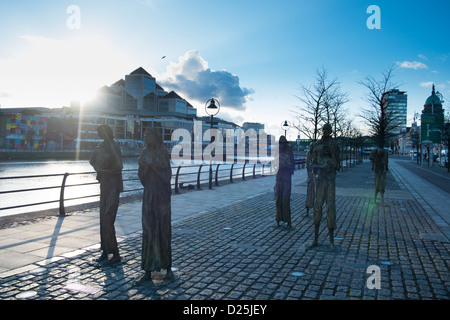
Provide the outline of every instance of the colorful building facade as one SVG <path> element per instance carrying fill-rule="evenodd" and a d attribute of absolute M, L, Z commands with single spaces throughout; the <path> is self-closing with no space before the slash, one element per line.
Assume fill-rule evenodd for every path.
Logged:
<path fill-rule="evenodd" d="M 19 113 L 8 113 L 4 115 L 5 121 L 5 148 L 9 150 L 21 150 L 44 149 L 48 117 L 37 115 L 30 115 Z"/>

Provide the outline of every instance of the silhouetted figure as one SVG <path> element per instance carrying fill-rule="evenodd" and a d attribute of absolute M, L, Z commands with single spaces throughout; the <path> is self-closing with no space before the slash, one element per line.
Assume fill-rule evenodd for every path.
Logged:
<path fill-rule="evenodd" d="M 294 174 L 295 165 L 293 153 L 285 137 L 286 136 L 281 136 L 279 142 L 279 167 L 276 176 L 275 194 L 276 200 L 276 219 L 278 226 L 280 221 L 286 222 L 290 228 L 291 224 L 290 197 L 291 195 L 291 179 L 293 172 Z"/>
<path fill-rule="evenodd" d="M 305 165 L 306 163 L 307 179 L 307 191 L 305 203 L 305 206 L 307 210 L 306 214 L 308 217 L 309 213 L 309 209 L 314 208 L 315 194 L 315 187 L 313 171 L 311 166 L 312 156 L 314 144 L 315 143 L 311 142 L 309 148 L 309 150 L 306 155 L 306 160 Z"/>
<path fill-rule="evenodd" d="M 335 185 L 336 171 L 340 170 L 339 146 L 331 137 L 332 130 L 331 125 L 325 124 L 323 127 L 323 137 L 315 143 L 312 154 L 311 165 L 314 174 L 315 182 L 314 224 L 315 228 L 314 241 L 312 246 L 318 246 L 318 236 L 320 223 L 322 216 L 322 207 L 325 201 L 326 203 L 327 221 L 330 239 L 330 248 L 334 251 L 334 229 L 336 229 L 336 217 L 335 194 Z"/>
<path fill-rule="evenodd" d="M 377 148 L 372 151 L 369 157 L 372 163 L 372 171 L 374 171 L 375 181 L 375 192 L 374 201 L 376 204 L 378 192 L 381 194 L 381 201 L 384 205 L 384 197 L 386 181 L 386 173 L 388 170 L 388 151 L 383 148 Z"/>
<path fill-rule="evenodd" d="M 164 146 L 162 137 L 158 129 L 151 128 L 146 130 L 144 137 L 146 145 L 142 151 L 138 159 L 139 166 L 138 175 L 141 182 L 144 187 L 144 191 L 142 207 L 142 226 L 143 230 L 142 247 L 142 259 L 141 266 L 145 273 L 142 281 L 151 280 L 151 272 L 157 272 L 164 268 L 167 271 L 166 278 L 173 278 L 171 267 L 172 265 L 171 240 L 171 169 L 169 155 Z"/>
<path fill-rule="evenodd" d="M 94 168 L 97 173 L 97 179 L 100 183 L 100 233 L 102 254 L 98 260 L 101 261 L 108 259 L 109 253 L 114 255 L 109 262 L 118 262 L 121 260 L 115 233 L 115 229 L 114 225 L 119 204 L 119 196 L 123 189 L 122 171 L 123 167 L 120 148 L 117 142 L 113 141 L 113 133 L 110 127 L 106 125 L 102 125 L 97 128 L 99 137 L 105 140 L 94 149 L 90 159 L 90 163 Z"/>

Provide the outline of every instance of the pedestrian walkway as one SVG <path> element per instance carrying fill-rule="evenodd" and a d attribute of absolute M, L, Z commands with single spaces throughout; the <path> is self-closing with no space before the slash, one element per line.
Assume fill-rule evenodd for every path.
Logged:
<path fill-rule="evenodd" d="M 291 201 L 292 228 L 275 224 L 274 177 L 262 177 L 199 191 L 195 191 L 172 196 L 172 250 L 175 279 L 172 283 L 163 279 L 164 273 L 156 274 L 151 284 L 140 285 L 135 282 L 143 273 L 140 267 L 141 229 L 140 221 L 141 201 L 120 205 L 116 225 L 122 263 L 113 265 L 98 264 L 95 260 L 100 254 L 99 243 L 98 210 L 92 209 L 62 218 L 55 217 L 0 230 L 0 299 L 34 299 L 57 300 L 73 299 L 144 300 L 292 300 L 333 300 L 450 299 L 450 243 L 445 230 L 448 225 L 445 219 L 446 212 L 438 212 L 439 207 L 432 207 L 419 196 L 420 190 L 409 190 L 413 174 L 399 165 L 397 161 L 391 161 L 387 177 L 385 204 L 373 203 L 374 179 L 368 161 L 338 173 L 336 194 L 337 222 L 338 227 L 335 233 L 336 251 L 329 251 L 325 215 L 321 225 L 318 247 L 310 248 L 313 238 L 312 214 L 305 216 L 306 170 L 297 170 L 294 175 Z M 432 202 L 432 194 L 421 196 Z"/>

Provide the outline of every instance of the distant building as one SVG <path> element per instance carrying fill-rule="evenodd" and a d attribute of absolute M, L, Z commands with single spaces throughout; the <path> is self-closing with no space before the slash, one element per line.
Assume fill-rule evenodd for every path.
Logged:
<path fill-rule="evenodd" d="M 196 115 L 196 109 L 188 102 L 173 91 L 169 92 L 165 91 L 146 70 L 141 67 L 125 76 L 125 80 L 121 79 L 109 86 L 105 86 L 98 90 L 96 98 L 86 104 L 85 108 L 93 110 L 117 114 L 123 114 L 140 116 L 145 115 L 160 115 L 163 113 L 175 113 L 181 115 Z"/>
<path fill-rule="evenodd" d="M 47 129 L 47 125 L 48 115 L 43 114 L 41 110 L 35 110 L 35 111 L 23 109 L 18 109 L 8 110 L 4 109 L 4 133 L 2 140 L 3 147 L 7 149 L 25 150 L 38 149 L 44 149 L 45 137 Z"/>
<path fill-rule="evenodd" d="M 143 144 L 143 135 L 147 128 L 160 128 L 165 144 L 170 148 L 178 142 L 172 141 L 172 133 L 177 129 L 185 129 L 192 134 L 195 120 L 202 123 L 202 133 L 210 128 L 209 117 L 197 117 L 197 110 L 187 101 L 174 91 L 166 92 L 146 70 L 140 67 L 111 85 L 100 88 L 96 97 L 82 106 L 76 101 L 71 101 L 71 107 L 67 107 L 51 109 L 47 108 L 2 108 L 3 115 L 0 119 L 0 149 L 16 150 L 20 149 L 65 150 L 63 149 L 91 150 L 100 140 L 97 133 L 97 126 L 104 124 L 109 125 L 112 129 L 115 137 L 124 151 L 138 152 Z M 215 117 L 216 127 L 222 130 L 240 128 L 237 124 Z M 210 142 L 204 141 L 205 146 Z"/>
<path fill-rule="evenodd" d="M 398 134 L 402 133 L 406 131 L 407 119 L 407 95 L 405 91 L 401 91 L 397 89 L 393 89 L 385 93 L 384 92 L 382 99 L 387 100 L 387 109 L 391 114 L 394 119 L 392 124 L 396 127 L 393 131 L 394 134 Z"/>
<path fill-rule="evenodd" d="M 101 140 L 98 136 L 97 129 L 99 125 L 109 125 L 124 154 L 137 154 L 143 146 L 143 136 L 147 128 L 156 128 L 161 131 L 164 142 L 169 150 L 180 141 L 172 141 L 172 134 L 177 129 L 186 129 L 190 134 L 194 145 L 194 126 L 196 126 L 197 140 L 202 140 L 202 149 L 209 144 L 211 140 L 203 141 L 205 131 L 210 128 L 210 117 L 197 117 L 197 109 L 177 93 L 173 91 L 168 92 L 144 69 L 140 67 L 116 82 L 109 86 L 104 86 L 98 90 L 96 97 L 82 106 L 76 101 L 72 101 L 70 107 L 65 107 L 52 109 L 46 108 L 2 108 L 3 116 L 0 117 L 0 149 L 17 150 L 71 150 L 88 151 L 93 149 Z M 241 129 L 236 123 L 214 117 L 214 128 L 221 130 L 224 138 L 227 129 Z M 264 130 L 264 124 L 247 122 L 241 127 L 245 131 L 249 129 L 255 129 L 257 135 Z"/>
<path fill-rule="evenodd" d="M 259 134 L 259 130 L 264 131 L 264 124 L 259 123 L 255 122 L 244 122 L 241 128 L 245 131 L 248 129 L 253 129 L 255 130 L 257 134 Z"/>
<path fill-rule="evenodd" d="M 432 89 L 432 94 L 426 100 L 421 116 L 421 142 L 424 144 L 440 144 L 442 141 L 443 132 L 444 128 L 444 110 L 442 107 L 442 102 L 439 96 L 435 91 L 434 83 Z"/>
<path fill-rule="evenodd" d="M 433 83 L 432 90 L 432 94 L 426 100 L 422 114 L 443 114 L 444 112 L 442 105 L 442 102 L 439 96 L 439 92 L 437 92 L 436 93 L 434 84 Z"/>
<path fill-rule="evenodd" d="M 0 120 L 1 129 L 0 132 L 0 149 L 15 150 L 63 150 L 74 149 L 77 136 L 77 120 L 73 116 L 68 114 L 64 115 L 68 108 L 53 109 L 47 108 L 3 108 Z"/>

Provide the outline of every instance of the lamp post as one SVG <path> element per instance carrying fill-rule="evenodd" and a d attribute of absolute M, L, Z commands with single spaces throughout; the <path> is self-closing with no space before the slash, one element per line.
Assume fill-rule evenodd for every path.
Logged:
<path fill-rule="evenodd" d="M 282 123 L 281 127 L 285 132 L 285 136 L 287 140 L 287 131 L 290 127 L 290 125 L 288 121 L 286 120 Z"/>
<path fill-rule="evenodd" d="M 207 101 L 205 105 L 205 109 L 206 113 L 210 116 L 210 127 L 212 130 L 215 123 L 214 122 L 214 116 L 217 115 L 220 110 L 220 104 L 218 100 L 216 99 L 212 98 Z M 212 189 L 212 158 L 211 160 L 212 155 L 210 155 L 210 159 L 209 178 L 209 189 Z M 214 142 L 212 134 L 210 142 Z"/>

